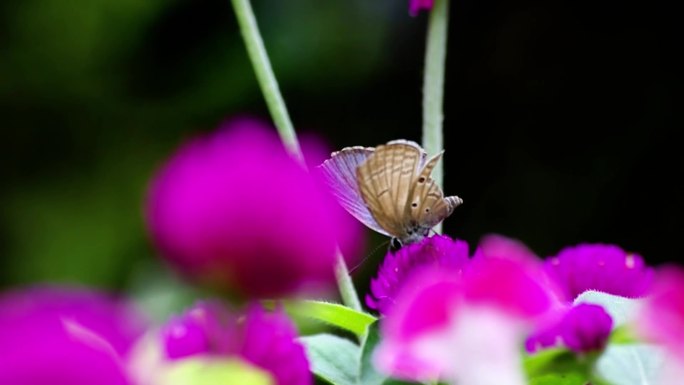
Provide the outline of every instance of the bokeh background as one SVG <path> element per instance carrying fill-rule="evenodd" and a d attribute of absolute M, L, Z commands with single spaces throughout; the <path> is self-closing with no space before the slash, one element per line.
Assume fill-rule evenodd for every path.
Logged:
<path fill-rule="evenodd" d="M 553 254 L 563 246 L 585 241 L 615 243 L 639 253 L 654 265 L 682 258 L 684 156 L 678 130 L 683 127 L 681 104 L 674 101 L 682 89 L 681 67 L 674 59 L 680 48 L 678 13 L 657 2 L 640 2 L 556 0 L 541 2 L 521 0 L 493 1 L 452 0 L 445 106 L 446 170 L 445 192 L 461 196 L 466 201 L 445 223 L 445 232 L 474 244 L 484 234 L 495 232 L 521 239 L 541 256 Z M 0 287 L 47 281 L 78 283 L 115 290 L 166 290 L 166 272 L 146 238 L 141 211 L 147 181 L 168 154 L 188 136 L 210 130 L 227 117 L 245 114 L 268 117 L 228 0 L 2 0 L 0 12 Z M 253 0 L 253 4 L 283 92 L 298 131 L 321 136 L 334 149 L 352 145 L 372 146 L 397 138 L 420 140 L 422 63 L 427 15 L 410 18 L 406 0 Z M 363 288 L 384 252 L 374 253 L 355 275 Z M 386 239 L 369 233 L 367 255 Z"/>

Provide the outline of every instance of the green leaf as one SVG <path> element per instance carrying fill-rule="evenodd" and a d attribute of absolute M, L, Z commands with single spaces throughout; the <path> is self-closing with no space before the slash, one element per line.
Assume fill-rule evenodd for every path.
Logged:
<path fill-rule="evenodd" d="M 616 327 L 610 335 L 609 344 L 625 344 L 642 343 L 634 333 L 632 329 L 626 325 Z"/>
<path fill-rule="evenodd" d="M 318 335 L 299 337 L 306 349 L 308 358 L 311 364 L 311 369 L 313 373 L 320 378 L 334 385 L 357 385 L 356 378 L 359 371 L 359 360 L 360 350 L 359 346 L 348 340 L 331 334 L 316 334 Z"/>
<path fill-rule="evenodd" d="M 613 345 L 608 347 L 597 363 L 595 373 L 596 375 L 614 385 L 635 385 L 652 384 L 657 383 L 657 375 L 662 371 L 663 361 L 663 353 L 656 347 L 651 345 L 640 343 L 642 344 L 618 345 Z"/>
<path fill-rule="evenodd" d="M 615 328 L 621 326 L 632 320 L 639 305 L 642 300 L 622 297 L 596 291 L 586 291 L 578 296 L 574 302 L 575 304 L 582 303 L 589 303 L 602 306 L 610 315 L 613 319 Z"/>
<path fill-rule="evenodd" d="M 525 357 L 524 362 L 524 368 L 528 378 L 530 385 L 548 385 L 552 384 L 563 385 L 583 385 L 588 382 L 589 372 L 589 366 L 592 361 L 589 356 L 580 362 L 573 352 L 558 348 L 545 350 L 530 356 Z"/>
<path fill-rule="evenodd" d="M 369 325 L 376 321 L 376 317 L 364 312 L 360 312 L 339 304 L 320 301 L 314 301 L 309 300 L 305 301 L 288 301 L 284 303 L 286 311 L 292 315 L 312 318 L 343 329 L 350 331 L 360 338 L 365 334 Z M 273 301 L 268 301 L 267 305 L 273 305 Z"/>
<path fill-rule="evenodd" d="M 171 369 L 166 377 L 166 384 L 171 385 L 205 385 L 228 384 L 255 385 L 273 385 L 274 382 L 269 374 L 246 363 L 240 360 L 235 359 L 223 360 L 209 360 L 205 359 L 186 359 L 182 360 Z"/>

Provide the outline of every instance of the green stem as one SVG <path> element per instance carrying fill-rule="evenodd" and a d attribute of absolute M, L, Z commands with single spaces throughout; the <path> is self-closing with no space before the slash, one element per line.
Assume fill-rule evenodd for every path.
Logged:
<path fill-rule="evenodd" d="M 290 153 L 303 163 L 303 156 L 290 118 L 269 59 L 249 0 L 231 0 L 243 38 L 259 84 L 281 139 Z M 336 255 L 335 275 L 342 300 L 345 305 L 356 310 L 362 310 L 357 294 L 342 255 L 338 248 Z"/>
<path fill-rule="evenodd" d="M 431 155 L 435 154 L 443 149 L 443 102 L 446 54 L 447 46 L 449 0 L 435 0 L 430 15 L 426 42 L 425 65 L 423 91 L 423 113 L 422 140 L 423 146 L 427 153 Z M 443 186 L 443 161 L 437 164 L 433 171 L 432 177 L 439 186 Z M 441 223 L 434 228 L 436 232 L 441 233 Z"/>
<path fill-rule="evenodd" d="M 363 310 L 347 267 L 339 247 L 336 252 L 337 260 L 335 268 L 335 273 L 338 289 L 343 303 L 347 306 L 355 310 L 359 311 Z"/>
<path fill-rule="evenodd" d="M 280 90 L 267 53 L 249 0 L 232 0 L 233 5 L 250 60 L 254 69 L 260 87 L 281 139 L 290 153 L 301 161 L 303 158 L 296 134 Z"/>

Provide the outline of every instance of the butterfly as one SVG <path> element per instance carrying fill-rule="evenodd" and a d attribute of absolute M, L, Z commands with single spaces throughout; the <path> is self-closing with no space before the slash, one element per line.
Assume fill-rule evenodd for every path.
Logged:
<path fill-rule="evenodd" d="M 443 191 L 430 176 L 433 169 L 444 153 L 443 151 L 428 159 L 427 154 L 417 143 L 405 140 L 395 140 L 373 148 L 356 146 L 345 148 L 331 154 L 331 158 L 319 166 L 324 179 L 343 208 L 358 220 L 376 232 L 389 236 L 403 244 L 415 243 L 426 237 L 431 229 L 450 215 L 456 207 L 463 203 L 462 199 L 456 196 L 445 197 Z"/>

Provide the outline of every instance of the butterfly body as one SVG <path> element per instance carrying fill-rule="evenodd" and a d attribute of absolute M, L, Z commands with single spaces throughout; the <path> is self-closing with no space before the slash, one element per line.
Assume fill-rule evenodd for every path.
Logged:
<path fill-rule="evenodd" d="M 402 244 L 413 243 L 425 238 L 431 229 L 451 214 L 455 208 L 463 202 L 456 196 L 445 197 L 441 189 L 430 176 L 433 169 L 442 156 L 443 151 L 428 159 L 424 150 L 414 142 L 403 140 L 395 140 L 375 148 L 349 147 L 332 154 L 331 158 L 321 165 L 323 175 L 340 203 L 347 211 L 367 226 L 378 232 L 398 239 Z"/>

